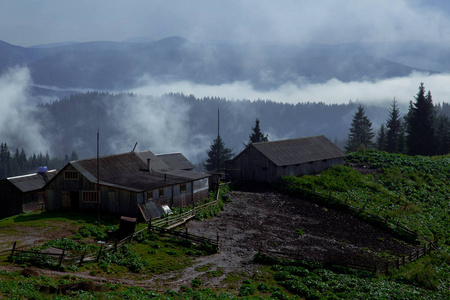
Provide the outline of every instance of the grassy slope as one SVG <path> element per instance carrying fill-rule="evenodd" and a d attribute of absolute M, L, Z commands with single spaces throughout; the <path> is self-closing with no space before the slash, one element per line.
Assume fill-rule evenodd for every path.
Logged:
<path fill-rule="evenodd" d="M 67 299 L 86 299 L 91 296 L 107 299 L 146 299 L 151 297 L 180 299 L 187 298 L 213 298 L 228 299 L 242 296 L 284 299 L 299 297 L 313 299 L 329 298 L 370 299 L 388 298 L 395 299 L 437 299 L 450 298 L 450 272 L 448 203 L 450 171 L 448 157 L 433 158 L 411 157 L 369 151 L 365 153 L 356 153 L 349 156 L 349 161 L 357 165 L 379 168 L 376 173 L 363 176 L 349 167 L 336 167 L 318 176 L 307 176 L 297 179 L 288 179 L 304 188 L 308 187 L 324 194 L 348 199 L 355 205 L 366 205 L 366 209 L 381 215 L 397 218 L 406 225 L 431 238 L 437 236 L 441 241 L 442 251 L 428 256 L 388 275 L 376 275 L 344 269 L 325 267 L 319 264 L 300 262 L 287 264 L 281 261 L 258 260 L 263 264 L 254 278 L 248 278 L 247 274 L 229 274 L 223 282 L 223 286 L 217 290 L 204 289 L 205 278 L 195 280 L 188 286 L 182 286 L 178 292 L 169 290 L 162 292 L 149 291 L 139 287 L 126 287 L 119 284 L 104 284 L 100 292 L 91 284 L 90 288 L 66 291 L 67 295 L 61 295 L 64 286 L 72 285 L 83 280 L 72 276 L 50 278 L 43 276 L 26 277 L 16 272 L 0 271 L 0 296 L 18 299 L 26 297 L 40 299 L 54 298 Z M 114 278 L 123 277 L 149 279 L 154 274 L 165 274 L 169 271 L 181 272 L 201 250 L 172 240 L 148 236 L 126 249 L 124 255 L 104 258 L 99 264 L 93 263 L 71 271 Z M 80 232 L 97 232 L 88 230 L 93 223 L 87 221 L 76 236 L 79 240 L 94 238 L 81 236 Z M 215 266 L 205 266 L 207 276 L 221 275 L 213 272 Z M 23 226 L 27 222 L 34 222 L 35 216 L 15 221 Z M 11 228 L 11 219 L 0 223 L 0 228 Z M 40 221 L 58 220 L 51 217 Z M 66 222 L 77 222 L 67 217 Z"/>

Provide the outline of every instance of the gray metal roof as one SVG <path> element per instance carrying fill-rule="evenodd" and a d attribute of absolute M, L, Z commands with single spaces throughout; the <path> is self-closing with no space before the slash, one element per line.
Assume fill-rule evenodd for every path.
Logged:
<path fill-rule="evenodd" d="M 256 149 L 278 166 L 294 165 L 314 161 L 344 157 L 347 155 L 343 151 L 323 135 L 310 137 L 259 143 L 252 144 Z"/>
<path fill-rule="evenodd" d="M 207 177 L 210 175 L 190 171 L 180 170 L 172 170 L 159 158 L 149 151 L 142 152 L 132 152 L 108 156 L 99 158 L 100 185 L 101 184 L 138 192 L 187 182 Z M 97 179 L 97 158 L 76 161 L 69 163 L 90 181 L 95 183 Z M 151 159 L 151 171 L 148 170 L 147 163 L 147 159 Z"/>
<path fill-rule="evenodd" d="M 160 159 L 171 169 L 186 170 L 190 170 L 194 169 L 194 166 L 183 154 L 179 153 L 172 153 L 168 154 L 161 154 L 155 155 Z"/>
<path fill-rule="evenodd" d="M 35 173 L 26 175 L 11 177 L 7 178 L 7 180 L 17 187 L 20 191 L 24 192 L 28 192 L 42 189 L 48 181 L 52 179 L 56 174 L 56 170 L 52 170 L 42 173 Z"/>
<path fill-rule="evenodd" d="M 154 218 L 158 218 L 162 215 L 166 213 L 171 213 L 171 212 L 170 208 L 166 205 L 160 205 L 151 201 L 150 201 L 145 204 L 140 204 L 138 205 L 141 212 L 144 218 L 144 221 L 147 222 Z"/>

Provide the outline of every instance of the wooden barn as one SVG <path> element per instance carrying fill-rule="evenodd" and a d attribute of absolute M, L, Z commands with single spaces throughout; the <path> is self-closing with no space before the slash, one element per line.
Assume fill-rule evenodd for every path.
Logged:
<path fill-rule="evenodd" d="M 149 208 L 164 205 L 175 207 L 190 205 L 208 197 L 209 193 L 209 175 L 185 170 L 177 168 L 193 165 L 181 154 L 163 155 L 163 160 L 149 151 L 143 151 L 100 157 L 97 165 L 97 158 L 69 162 L 46 186 L 46 210 L 69 209 L 73 210 L 86 209 L 100 210 L 129 217 L 136 217 L 143 216 L 146 221 L 152 216 L 145 213 Z"/>
<path fill-rule="evenodd" d="M 244 150 L 233 159 L 226 163 L 226 171 L 230 174 L 233 179 L 258 182 L 275 182 L 279 177 L 291 175 L 299 176 L 318 173 L 337 164 L 343 164 L 345 155 L 343 151 L 324 136 L 320 135 L 311 137 L 275 141 L 271 142 L 255 143 Z"/>
<path fill-rule="evenodd" d="M 43 186 L 56 175 L 56 170 L 47 171 L 46 167 L 40 167 L 39 172 L 31 174 L 6 178 L 0 181 L 0 218 L 3 218 L 19 214 L 26 211 L 33 211 L 45 209 L 44 193 Z"/>

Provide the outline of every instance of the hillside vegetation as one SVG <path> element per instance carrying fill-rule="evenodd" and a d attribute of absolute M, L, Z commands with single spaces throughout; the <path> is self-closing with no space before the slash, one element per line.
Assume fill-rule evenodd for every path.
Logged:
<path fill-rule="evenodd" d="M 440 249 L 398 269 L 394 268 L 385 274 L 356 271 L 342 267 L 316 262 L 282 260 L 257 254 L 249 264 L 256 267 L 252 274 L 247 271 L 226 274 L 217 286 L 208 284 L 208 280 L 216 280 L 224 275 L 224 271 L 218 266 L 206 264 L 195 269 L 205 274 L 186 283 L 167 287 L 167 283 L 174 281 L 191 266 L 196 257 L 206 255 L 189 244 L 152 235 L 139 237 L 119 256 L 102 258 L 99 263 L 92 262 L 80 268 L 75 267 L 54 271 L 12 267 L 5 262 L 0 265 L 0 296 L 15 299 L 29 298 L 38 299 L 87 299 L 92 297 L 107 299 L 146 299 L 150 298 L 179 299 L 230 299 L 234 298 L 315 299 L 448 299 L 450 295 L 450 266 L 449 201 L 450 157 L 413 157 L 374 151 L 366 151 L 348 154 L 348 165 L 334 167 L 319 175 L 283 178 L 282 186 L 291 193 L 306 189 L 337 198 L 381 216 L 390 218 L 416 231 L 421 241 L 438 239 Z M 74 241 L 88 228 L 95 228 L 94 221 L 79 225 L 79 232 L 73 235 Z M 17 218 L 15 222 L 21 227 L 28 218 Z M 89 230 L 92 234 L 86 234 L 87 238 L 96 239 L 92 235 L 95 230 Z M 13 226 L 10 218 L 7 226 Z M 21 267 L 27 267 L 27 263 L 23 262 Z"/>

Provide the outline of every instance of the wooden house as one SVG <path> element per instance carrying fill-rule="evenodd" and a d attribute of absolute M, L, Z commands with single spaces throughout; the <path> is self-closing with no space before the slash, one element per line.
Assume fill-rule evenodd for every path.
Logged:
<path fill-rule="evenodd" d="M 39 172 L 31 174 L 6 178 L 0 181 L 0 218 L 3 218 L 19 214 L 26 211 L 33 211 L 45 209 L 44 193 L 45 195 L 43 188 L 47 182 L 53 178 L 56 174 L 56 170 L 47 171 L 46 167 L 44 168 L 40 167 Z"/>
<path fill-rule="evenodd" d="M 233 179 L 258 182 L 275 182 L 279 177 L 291 175 L 299 176 L 318 173 L 334 165 L 344 163 L 345 152 L 344 152 L 323 135 L 310 137 L 275 141 L 271 142 L 255 143 L 251 145 L 234 158 L 226 163 L 226 171 L 230 174 Z"/>
<path fill-rule="evenodd" d="M 167 165 L 163 160 L 168 161 L 167 157 L 160 158 L 149 151 L 126 153 L 90 159 L 69 162 L 46 186 L 46 210 L 69 209 L 73 210 L 86 209 L 100 210 L 129 217 L 137 217 L 142 215 L 146 221 L 155 215 L 150 216 L 145 212 L 152 211 L 150 207 L 165 205 L 172 207 L 186 206 L 197 202 L 209 196 L 208 174 L 194 172 L 175 168 L 181 165 L 186 166 L 187 162 L 183 162 L 180 155 L 175 155 L 179 161 L 178 165 L 174 163 Z"/>

